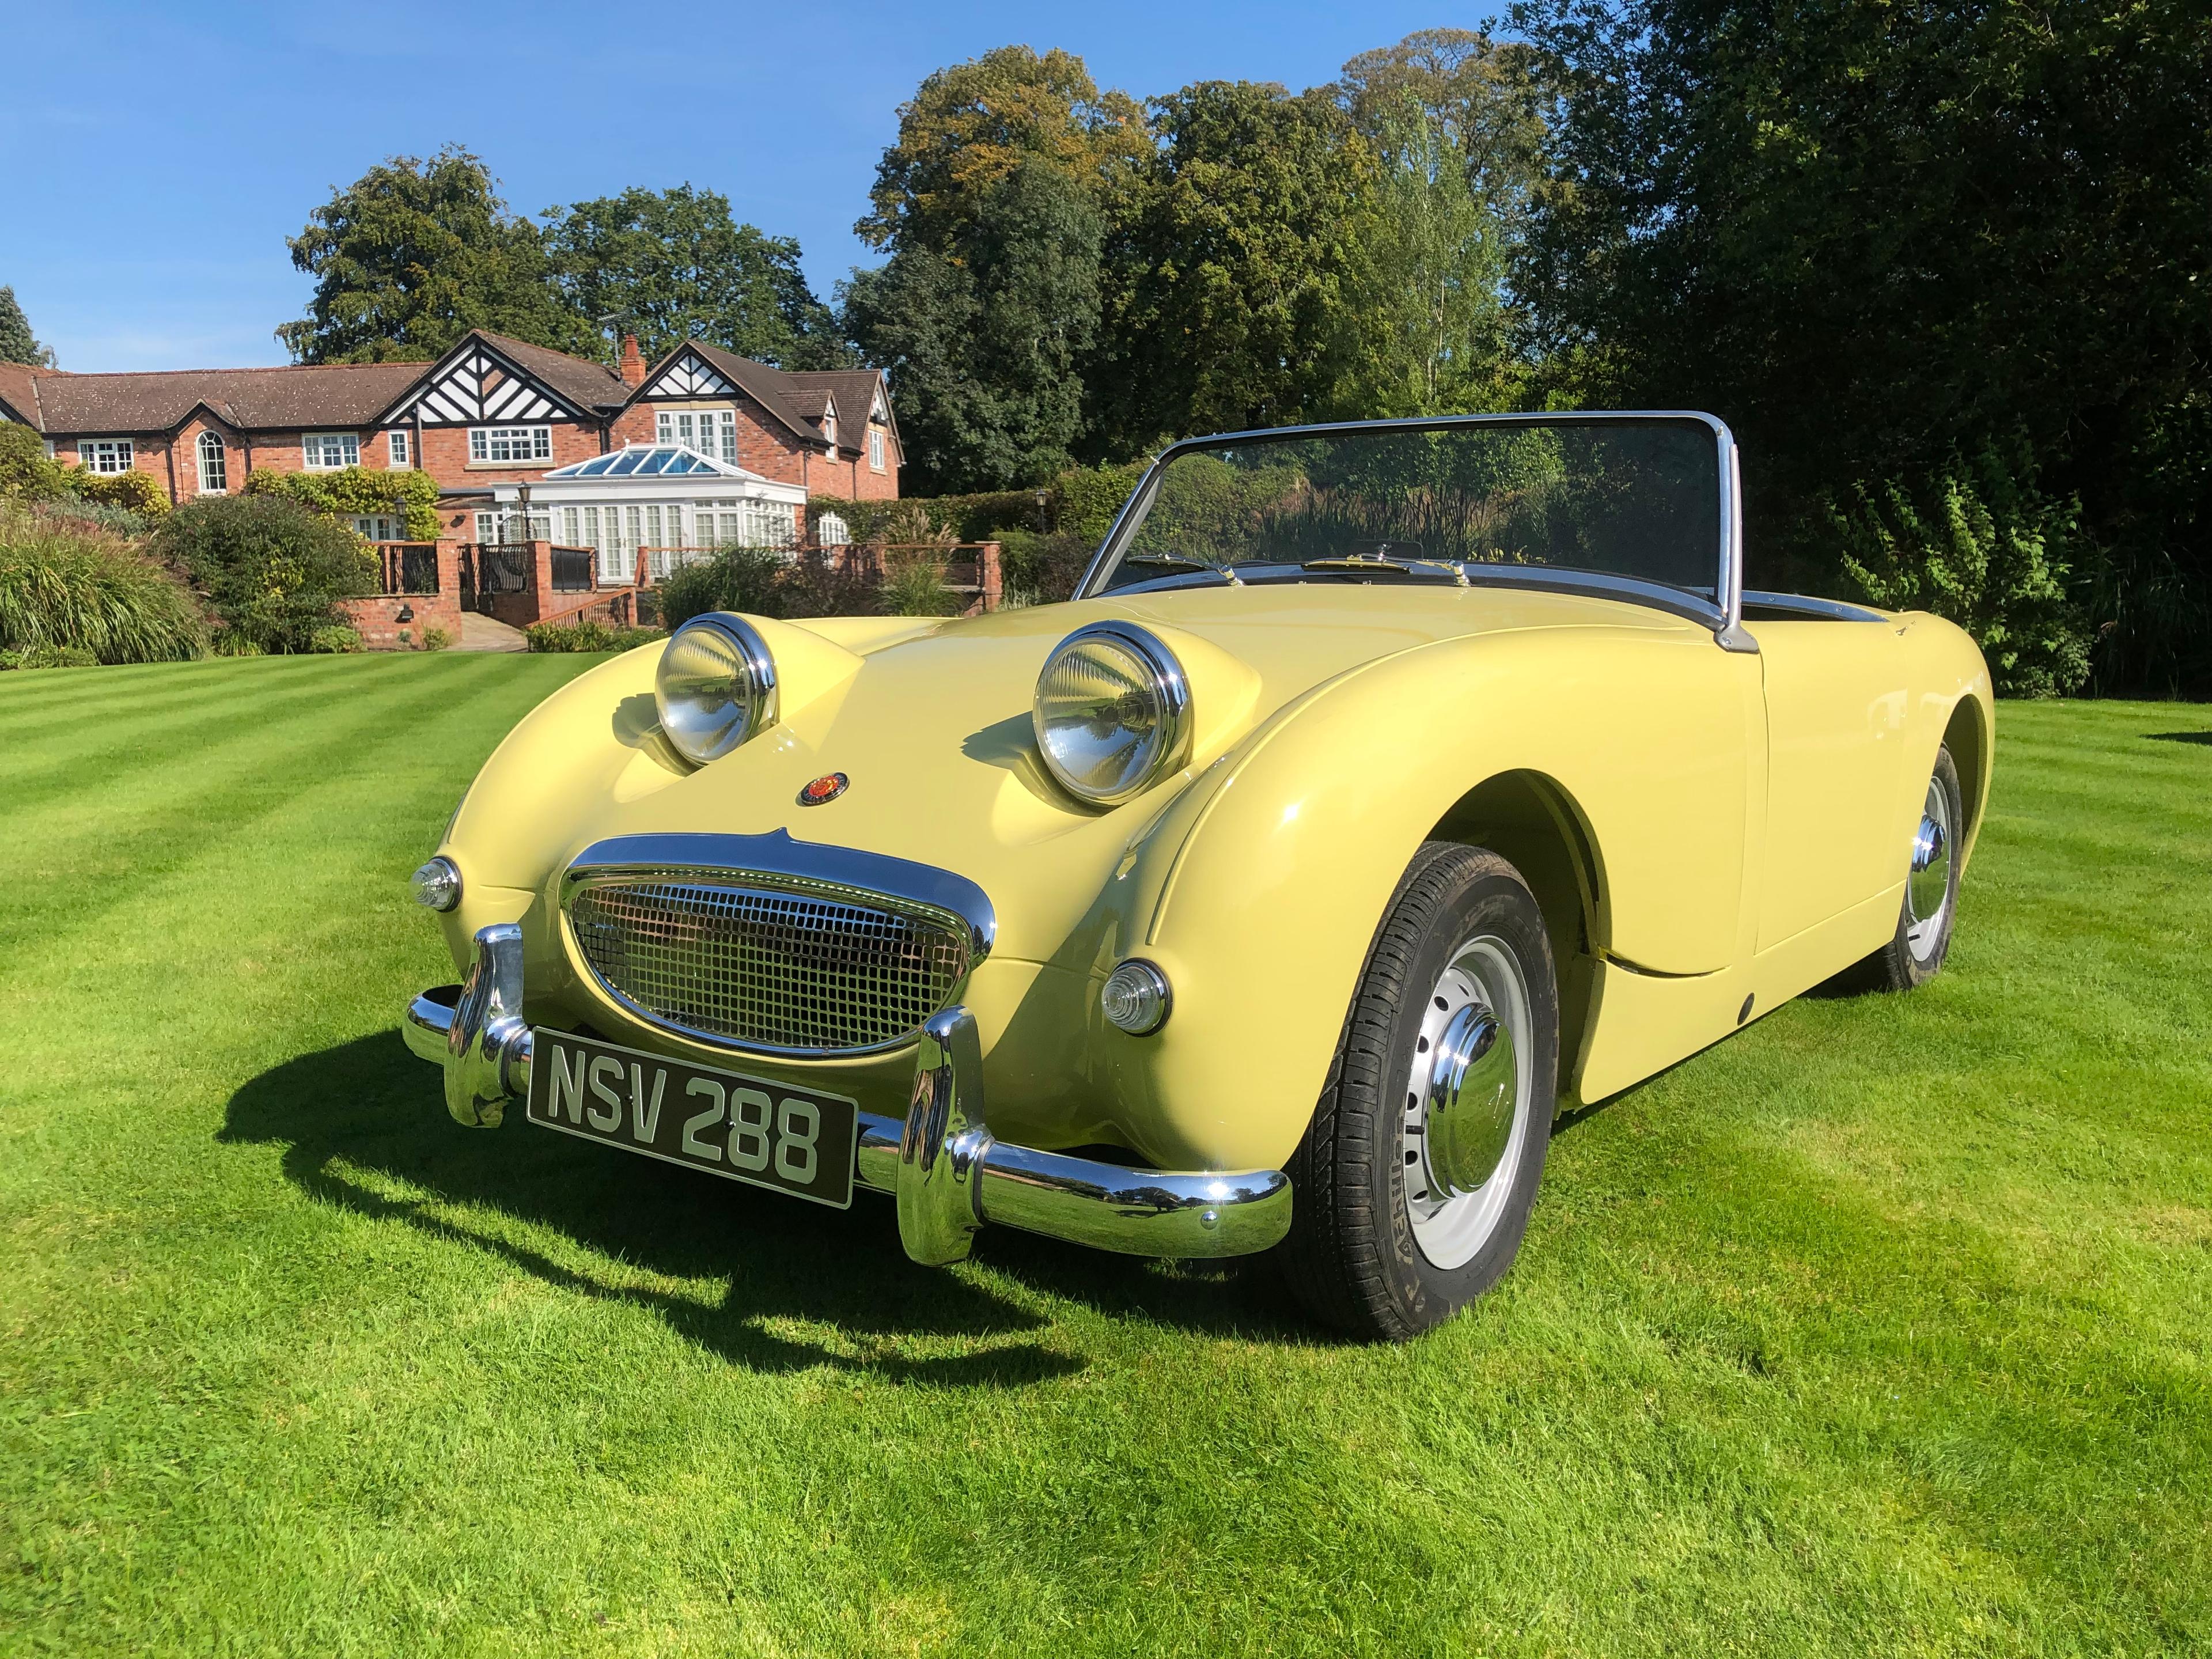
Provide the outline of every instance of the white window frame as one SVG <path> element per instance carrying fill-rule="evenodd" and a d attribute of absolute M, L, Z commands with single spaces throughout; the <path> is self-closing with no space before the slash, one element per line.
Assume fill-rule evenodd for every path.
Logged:
<path fill-rule="evenodd" d="M 656 410 L 656 441 L 662 444 L 682 445 L 709 458 L 732 465 L 738 465 L 737 454 L 736 421 L 734 406 L 720 406 L 699 409 Z M 695 424 L 699 429 L 688 433 L 680 428 Z"/>
<path fill-rule="evenodd" d="M 343 470 L 360 465 L 360 441 L 358 434 L 350 432 L 313 432 L 302 434 L 303 471 L 325 471 Z M 330 459 L 330 452 L 334 450 L 338 459 Z"/>
<path fill-rule="evenodd" d="M 82 469 L 98 476 L 115 476 L 133 471 L 135 460 L 134 441 L 127 438 L 116 439 L 81 439 L 77 441 L 78 464 Z"/>
<path fill-rule="evenodd" d="M 405 428 L 393 428 L 387 431 L 387 465 L 391 470 L 413 470 L 411 435 Z"/>
<path fill-rule="evenodd" d="M 520 545 L 531 541 L 552 541 L 553 514 L 550 507 L 534 505 L 526 518 L 514 507 L 477 511 L 474 515 L 478 544 Z M 526 533 L 510 542 L 507 532 L 520 528 Z"/>
<path fill-rule="evenodd" d="M 884 429 L 878 426 L 872 426 L 869 430 L 868 440 L 869 463 L 872 470 L 879 472 L 885 471 L 886 446 Z"/>
<path fill-rule="evenodd" d="M 470 428 L 470 464 L 481 465 L 526 465 L 551 459 L 550 429 L 550 425 L 501 425 Z"/>
<path fill-rule="evenodd" d="M 824 441 L 833 456 L 836 448 L 836 416 L 834 408 L 825 412 L 823 422 L 823 430 Z"/>
<path fill-rule="evenodd" d="M 354 515 L 350 523 L 356 532 L 372 543 L 406 541 L 404 515 L 387 514 Z"/>
<path fill-rule="evenodd" d="M 227 495 L 228 446 L 221 433 L 204 429 L 198 434 L 194 447 L 199 494 L 210 495 Z"/>

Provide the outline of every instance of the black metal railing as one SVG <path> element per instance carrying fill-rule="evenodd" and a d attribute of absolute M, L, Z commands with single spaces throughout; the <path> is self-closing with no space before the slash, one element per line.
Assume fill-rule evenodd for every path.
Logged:
<path fill-rule="evenodd" d="M 514 594 L 527 592 L 532 585 L 532 554 L 529 547 L 483 544 L 478 545 L 477 564 L 477 585 L 479 593 Z"/>
<path fill-rule="evenodd" d="M 556 592 L 574 592 L 592 591 L 592 566 L 596 555 L 592 549 L 556 546 L 550 550 L 551 586 Z"/>
<path fill-rule="evenodd" d="M 437 547 L 434 543 L 385 543 L 376 544 L 375 550 L 379 561 L 381 592 L 386 595 L 434 595 L 440 592 Z"/>

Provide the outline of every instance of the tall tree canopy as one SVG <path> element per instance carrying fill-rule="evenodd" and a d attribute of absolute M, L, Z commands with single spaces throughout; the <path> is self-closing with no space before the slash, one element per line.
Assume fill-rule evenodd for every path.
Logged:
<path fill-rule="evenodd" d="M 2041 489 L 2057 500 L 2079 496 L 2087 541 L 2072 557 L 2114 562 L 2096 585 L 2112 629 L 2102 666 L 2112 678 L 2212 688 L 2212 39 L 2200 0 L 2138 0 L 2127 6 L 1899 7 L 1882 0 L 1528 0 L 1515 11 L 1565 94 L 1557 172 L 1543 193 L 1523 284 L 1542 314 L 1553 362 L 1595 401 L 1711 407 L 1744 436 L 1755 564 L 1853 485 L 1941 481 L 1953 457 L 2025 439 Z M 2141 603 L 2160 583 L 2173 603 Z"/>
<path fill-rule="evenodd" d="M 52 349 L 37 340 L 11 286 L 0 286 L 0 362 L 40 367 L 54 367 L 55 359 Z"/>
<path fill-rule="evenodd" d="M 317 279 L 307 316 L 275 331 L 297 362 L 307 363 L 413 360 L 435 356 L 477 326 L 552 348 L 591 355 L 599 346 L 590 322 L 568 305 L 556 285 L 538 228 L 509 212 L 483 162 L 465 149 L 449 146 L 426 161 L 400 155 L 373 168 L 313 212 L 305 230 L 288 241 L 295 267 Z"/>
<path fill-rule="evenodd" d="M 685 185 L 659 192 L 639 188 L 546 211 L 545 243 L 551 273 L 570 309 L 588 321 L 619 313 L 618 328 L 636 333 L 648 358 L 688 338 L 700 338 L 755 359 L 787 368 L 834 368 L 846 360 L 830 311 L 813 295 L 800 268 L 799 243 L 736 222 L 726 197 Z"/>
<path fill-rule="evenodd" d="M 1340 412 L 1359 356 L 1360 297 L 1365 242 L 1375 226 L 1379 173 L 1376 152 L 1324 89 L 1292 96 L 1276 85 L 1208 81 L 1153 100 L 1150 111 L 1160 145 L 1137 181 L 1109 244 L 1108 344 L 1092 372 L 1093 447 L 1109 456 L 1138 451 L 1164 434 L 1280 424 Z"/>
<path fill-rule="evenodd" d="M 866 361 L 891 371 L 907 459 L 916 489 L 959 490 L 1020 486 L 1043 480 L 1067 464 L 1083 428 L 1083 362 L 1097 333 L 1100 301 L 1100 252 L 1108 216 L 1150 152 L 1141 110 L 1123 94 L 1099 92 L 1077 57 L 1008 46 L 930 76 L 900 113 L 900 134 L 880 163 L 871 211 L 855 230 L 891 257 L 881 269 L 856 273 L 845 291 L 843 325 Z"/>

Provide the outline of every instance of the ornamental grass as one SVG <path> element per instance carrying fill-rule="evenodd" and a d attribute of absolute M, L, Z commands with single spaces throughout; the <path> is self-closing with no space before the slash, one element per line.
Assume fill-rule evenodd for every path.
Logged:
<path fill-rule="evenodd" d="M 0 653 L 85 653 L 101 664 L 185 659 L 206 653 L 206 629 L 195 599 L 182 583 L 125 538 L 94 523 L 0 504 Z"/>

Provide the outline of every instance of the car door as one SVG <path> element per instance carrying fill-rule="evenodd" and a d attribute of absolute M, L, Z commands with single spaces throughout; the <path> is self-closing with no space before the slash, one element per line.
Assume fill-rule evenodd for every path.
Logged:
<path fill-rule="evenodd" d="M 1767 713 L 1767 814 L 1756 947 L 1762 951 L 1893 886 L 1905 873 L 1906 849 L 1895 821 L 1903 769 L 1908 691 L 1896 625 L 1886 619 L 1853 621 L 1821 619 L 1755 622 Z"/>

